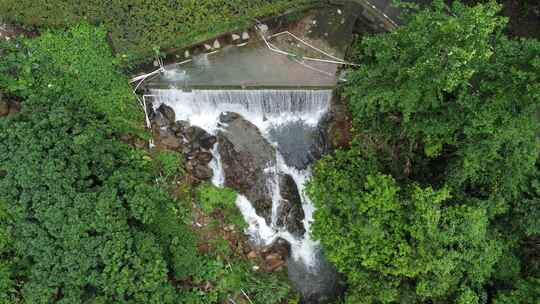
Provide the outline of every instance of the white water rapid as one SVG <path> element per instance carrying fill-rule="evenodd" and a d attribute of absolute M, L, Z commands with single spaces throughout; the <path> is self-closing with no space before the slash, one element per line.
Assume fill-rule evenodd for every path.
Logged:
<path fill-rule="evenodd" d="M 266 245 L 270 244 L 278 238 L 283 238 L 291 244 L 291 255 L 296 261 L 300 261 L 309 268 L 317 266 L 319 244 L 310 238 L 310 224 L 313 219 L 314 207 L 304 191 L 304 187 L 311 174 L 309 166 L 305 169 L 298 169 L 288 164 L 280 151 L 280 138 L 273 135 L 276 131 L 284 127 L 301 129 L 294 131 L 302 133 L 307 128 L 315 129 L 323 116 L 329 109 L 332 94 L 332 90 L 195 90 L 188 92 L 175 89 L 152 89 L 151 94 L 156 108 L 163 103 L 175 110 L 177 120 L 187 121 L 192 125 L 200 127 L 209 133 L 214 135 L 220 130 L 219 121 L 220 114 L 224 112 L 234 112 L 242 116 L 258 128 L 265 139 L 276 148 L 276 165 L 265 169 L 275 174 L 267 182 L 272 195 L 272 218 L 269 226 L 262 216 L 257 215 L 255 209 L 245 196 L 240 194 L 237 199 L 236 204 L 249 226 L 247 230 L 254 240 Z M 306 233 L 301 237 L 294 236 L 283 228 L 277 226 L 277 212 L 281 197 L 278 178 L 278 173 L 287 174 L 291 176 L 296 184 L 300 195 L 305 216 L 303 222 Z M 216 186 L 224 186 L 224 177 L 218 144 L 216 143 L 211 151 L 214 157 L 210 165 L 214 173 L 212 181 Z M 309 153 L 309 151 L 300 151 L 299 153 Z"/>

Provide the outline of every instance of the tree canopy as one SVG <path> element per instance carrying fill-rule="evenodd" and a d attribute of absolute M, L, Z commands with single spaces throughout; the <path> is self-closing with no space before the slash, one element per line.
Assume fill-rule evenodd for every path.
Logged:
<path fill-rule="evenodd" d="M 191 200 L 184 202 L 174 198 L 166 191 L 173 176 L 181 174 L 181 156 L 172 152 L 161 152 L 155 156 L 147 151 L 135 148 L 119 139 L 128 133 L 146 137 L 143 129 L 142 110 L 138 109 L 127 78 L 119 72 L 118 64 L 107 47 L 104 29 L 82 24 L 71 29 L 47 32 L 35 39 L 1 44 L 0 52 L 6 59 L 0 62 L 0 89 L 22 100 L 22 112 L 0 118 L 0 303 L 219 303 L 238 294 L 241 289 L 258 303 L 274 303 L 289 296 L 288 282 L 276 276 L 253 272 L 247 262 L 239 261 L 228 248 L 206 253 L 198 251 L 198 236 L 191 227 Z M 221 194 L 214 190 L 213 204 L 222 204 L 221 200 L 234 198 L 234 193 Z"/>
<path fill-rule="evenodd" d="M 498 290 L 506 290 L 519 280 L 511 294 L 535 295 L 535 288 L 527 288 L 540 276 L 538 272 L 525 273 L 524 269 L 537 267 L 538 259 L 524 259 L 524 242 L 538 234 L 537 168 L 535 164 L 538 156 L 538 127 L 537 108 L 540 103 L 540 43 L 535 40 L 512 40 L 503 35 L 506 19 L 498 15 L 500 7 L 493 2 L 472 7 L 455 2 L 448 12 L 440 0 L 409 16 L 405 25 L 390 33 L 366 37 L 356 45 L 360 67 L 348 73 L 348 81 L 343 89 L 352 115 L 355 137 L 350 151 L 340 151 L 321 160 L 316 166 L 309 192 L 317 207 L 313 230 L 326 249 L 327 255 L 347 277 L 351 285 L 348 297 L 349 303 L 487 303 Z M 539 252 L 539 248 L 533 245 L 526 250 Z"/>

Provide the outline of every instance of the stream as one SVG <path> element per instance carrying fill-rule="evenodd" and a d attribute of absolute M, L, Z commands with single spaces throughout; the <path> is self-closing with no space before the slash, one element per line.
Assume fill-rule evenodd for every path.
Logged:
<path fill-rule="evenodd" d="M 322 153 L 320 148 L 324 140 L 320 135 L 320 122 L 329 109 L 332 96 L 332 90 L 194 90 L 187 92 L 176 89 L 151 89 L 155 109 L 164 103 L 173 109 L 176 115 L 176 120 L 188 122 L 203 129 L 210 134 L 217 136 L 218 140 L 212 150 L 213 159 L 210 166 L 214 172 L 212 181 L 217 187 L 229 186 L 239 192 L 236 204 L 248 225 L 247 232 L 254 243 L 263 246 L 271 245 L 279 239 L 284 240 L 290 245 L 291 256 L 288 260 L 289 276 L 307 303 L 318 303 L 321 299 L 334 296 L 337 275 L 330 264 L 323 259 L 319 243 L 310 237 L 310 226 L 313 219 L 314 206 L 303 189 L 311 174 L 311 164 Z M 262 179 L 262 183 L 246 181 L 248 186 L 236 187 L 231 172 L 238 168 L 231 168 L 222 160 L 227 157 L 227 150 L 222 146 L 231 144 L 235 147 L 251 149 L 249 157 L 265 161 L 253 167 L 260 172 L 253 173 L 256 179 Z M 292 192 L 299 194 L 299 201 L 284 200 L 283 187 L 292 188 Z M 286 201 L 289 205 L 288 210 L 295 208 L 294 203 L 301 205 L 301 211 L 287 214 L 283 205 Z M 248 197 L 266 197 L 266 203 L 254 204 Z M 289 177 L 289 184 L 283 184 L 284 177 Z M 233 154 L 241 154 L 246 152 L 234 150 Z M 241 170 L 240 174 L 251 174 Z"/>

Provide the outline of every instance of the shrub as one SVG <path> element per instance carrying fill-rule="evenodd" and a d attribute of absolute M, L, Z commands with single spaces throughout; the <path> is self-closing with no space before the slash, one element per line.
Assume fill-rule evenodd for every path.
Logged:
<path fill-rule="evenodd" d="M 20 23 L 30 26 L 39 26 L 54 27 L 74 25 L 84 21 L 104 25 L 110 32 L 116 50 L 132 59 L 140 59 L 154 55 L 152 49 L 156 46 L 164 48 L 184 46 L 198 40 L 209 38 L 237 26 L 245 26 L 253 22 L 253 18 L 277 13 L 291 7 L 297 6 L 308 1 L 280 0 L 252 0 L 248 1 L 240 0 L 177 0 L 173 1 L 163 0 L 118 0 L 112 1 L 90 0 L 81 1 L 77 0 L 56 0 L 52 1 L 38 0 L 6 0 L 0 2 L 0 16 L 6 20 Z"/>

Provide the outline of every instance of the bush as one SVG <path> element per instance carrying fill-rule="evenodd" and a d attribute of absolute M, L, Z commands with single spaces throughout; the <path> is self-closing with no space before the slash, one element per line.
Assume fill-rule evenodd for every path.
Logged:
<path fill-rule="evenodd" d="M 104 39 L 104 30 L 83 25 L 69 31 L 49 32 L 34 40 L 21 42 L 21 48 L 6 48 L 8 60 L 0 62 L 0 70 L 10 72 L 1 75 L 0 87 L 24 98 L 22 112 L 0 120 L 0 169 L 6 173 L 0 175 L 0 249 L 0 284 L 3 300 L 43 303 L 59 302 L 68 303 L 113 303 L 177 303 L 178 295 L 168 277 L 169 269 L 190 268 L 197 254 L 194 242 L 177 242 L 193 238 L 191 230 L 179 218 L 176 204 L 165 191 L 155 185 L 152 164 L 142 151 L 137 151 L 116 139 L 117 134 L 129 131 L 138 132 L 142 117 L 138 113 L 127 81 L 118 71 Z M 193 250 L 180 251 L 184 246 Z"/>
<path fill-rule="evenodd" d="M 143 114 L 142 109 L 138 109 L 137 102 L 126 77 L 118 70 L 118 62 L 114 58 L 106 42 L 106 30 L 83 24 L 77 26 L 66 32 L 62 31 L 54 31 L 46 32 L 37 38 L 20 41 L 20 49 L 8 44 L 3 48 L 7 61 L 2 63 L 2 69 L 8 76 L 2 75 L 3 82 L 11 93 L 26 98 L 33 96 L 40 96 L 42 102 L 48 106 L 58 103 L 61 108 L 61 99 L 70 100 L 67 105 L 73 109 L 80 107 L 86 107 L 106 117 L 106 126 L 112 127 L 115 132 L 129 132 L 141 135 Z"/>
<path fill-rule="evenodd" d="M 197 192 L 197 196 L 200 208 L 206 213 L 210 213 L 217 209 L 224 210 L 232 208 L 235 208 L 236 193 L 232 190 L 228 188 L 219 188 L 209 184 L 205 184 L 198 187 Z"/>
<path fill-rule="evenodd" d="M 152 49 L 156 46 L 164 48 L 175 47 L 181 47 L 201 39 L 205 39 L 238 26 L 244 26 L 253 22 L 253 18 L 277 13 L 306 2 L 290 0 L 180 0 L 171 1 L 165 0 L 117 0 L 113 1 L 91 0 L 56 0 L 52 1 L 38 0 L 5 0 L 0 2 L 0 17 L 6 20 L 20 23 L 30 26 L 40 26 L 53 27 L 73 25 L 84 21 L 103 25 L 110 31 L 113 43 L 116 50 L 132 59 L 142 59 L 153 55 Z"/>

